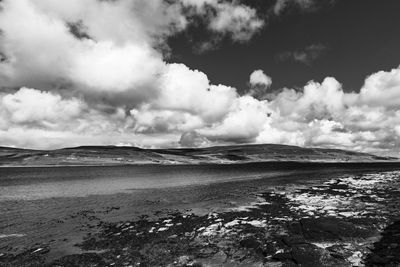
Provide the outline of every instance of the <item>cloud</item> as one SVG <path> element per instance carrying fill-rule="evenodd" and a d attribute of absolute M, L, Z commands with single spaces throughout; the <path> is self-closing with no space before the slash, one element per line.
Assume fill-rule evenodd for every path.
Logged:
<path fill-rule="evenodd" d="M 400 104 L 400 69 L 399 68 L 393 69 L 390 72 L 380 71 L 371 75 L 366 79 L 364 84 L 360 91 L 360 93 L 358 96 L 358 101 L 369 106 L 382 107 L 397 109 Z"/>
<path fill-rule="evenodd" d="M 264 124 L 268 123 L 269 119 L 268 113 L 270 112 L 270 108 L 268 107 L 267 102 L 260 101 L 250 96 L 243 96 L 237 98 L 231 107 L 230 111 L 224 119 L 220 121 L 202 129 L 197 129 L 198 133 L 206 137 L 210 140 L 215 141 L 241 143 L 247 143 L 254 142 L 256 138 L 262 130 Z"/>
<path fill-rule="evenodd" d="M 232 39 L 236 41 L 247 41 L 264 26 L 264 21 L 257 16 L 256 10 L 247 6 L 243 5 L 235 5 L 224 3 L 218 6 L 219 11 L 216 16 L 211 19 L 209 27 L 212 30 L 218 32 L 231 34 Z"/>
<path fill-rule="evenodd" d="M 195 70 L 191 70 L 186 66 L 182 64 L 169 64 L 166 71 L 162 77 L 161 76 L 162 89 L 161 93 L 157 99 L 155 99 L 154 107 L 163 109 L 176 110 L 188 112 L 193 114 L 197 114 L 206 120 L 211 121 L 217 120 L 226 115 L 232 102 L 237 96 L 236 90 L 234 88 L 223 85 L 211 85 L 205 73 Z"/>
<path fill-rule="evenodd" d="M 164 87 L 160 83 L 166 82 L 159 78 L 164 77 L 171 69 L 164 60 L 167 38 L 187 28 L 194 18 L 202 18 L 211 32 L 229 37 L 235 41 L 246 41 L 264 26 L 263 20 L 258 17 L 255 10 L 245 5 L 236 2 L 214 1 L 191 1 L 185 0 L 170 2 L 156 0 L 144 1 L 122 1 L 72 0 L 62 4 L 47 0 L 36 2 L 25 0 L 8 1 L 1 2 L 2 12 L 0 19 L 0 29 L 2 30 L 0 51 L 8 60 L 2 60 L 0 66 L 0 83 L 5 87 L 20 87 L 27 86 L 44 90 L 55 90 L 67 88 L 72 91 L 78 91 L 87 98 L 95 98 L 113 104 L 122 104 L 129 107 L 137 106 L 163 94 Z"/>
<path fill-rule="evenodd" d="M 400 110 L 394 106 L 399 100 L 398 89 L 400 85 L 398 78 L 399 68 L 387 72 L 381 71 L 366 78 L 364 85 L 359 93 L 354 92 L 344 93 L 342 86 L 335 78 L 328 77 L 321 83 L 311 81 L 301 91 L 292 89 L 285 89 L 271 100 L 257 100 L 250 96 L 238 97 L 225 118 L 219 122 L 196 129 L 196 139 L 224 143 L 246 143 L 250 142 L 263 143 L 277 143 L 316 147 L 341 148 L 381 154 L 397 155 L 399 153 L 400 137 L 399 132 Z M 390 97 L 392 101 L 386 102 Z"/>
<path fill-rule="evenodd" d="M 396 79 L 398 68 L 389 72 L 379 72 L 368 77 L 360 93 L 344 93 L 340 83 L 333 78 L 326 78 L 321 84 L 312 82 L 305 86 L 302 92 L 289 89 L 285 90 L 269 103 L 274 111 L 273 115 L 275 128 L 283 131 L 283 135 L 296 132 L 295 140 L 302 140 L 303 145 L 310 146 L 336 147 L 360 150 L 368 152 L 383 153 L 398 153 L 398 136 L 394 127 L 399 123 L 400 113 L 398 109 L 394 109 L 390 102 L 384 102 L 388 94 L 394 99 L 399 99 L 396 91 L 389 89 L 398 87 L 400 83 Z M 376 83 L 371 87 L 371 79 L 375 79 L 384 76 L 386 81 L 391 81 L 390 85 L 386 83 Z M 378 100 L 373 100 L 365 97 L 371 93 L 376 96 Z M 379 98 L 381 102 L 377 105 Z"/>
<path fill-rule="evenodd" d="M 168 48 L 166 42 L 168 38 L 186 29 L 200 18 L 207 30 L 218 36 L 228 37 L 234 41 L 244 41 L 253 36 L 264 26 L 255 10 L 241 3 L 214 0 L 146 1 L 116 1 L 74 0 L 57 3 L 53 1 L 6 0 L 1 2 L 0 34 L 0 85 L 0 145 L 36 148 L 51 148 L 80 145 L 130 144 L 146 147 L 204 146 L 208 145 L 242 143 L 275 143 L 351 149 L 382 154 L 398 154 L 400 150 L 400 67 L 387 71 L 379 71 L 368 76 L 359 91 L 347 93 L 335 78 L 329 76 L 320 82 L 311 81 L 300 89 L 285 88 L 266 99 L 265 94 L 273 80 L 261 70 L 255 70 L 249 77 L 250 92 L 240 96 L 237 90 L 229 85 L 213 84 L 205 73 L 180 63 L 166 62 L 165 58 Z M 291 59 L 310 64 L 325 49 L 315 44 L 298 53 L 290 52 Z"/>
<path fill-rule="evenodd" d="M 189 131 L 191 132 L 186 132 L 182 134 L 180 140 L 179 139 L 179 144 L 183 147 L 206 147 L 211 145 L 212 143 L 205 137 L 201 135 L 194 131 Z"/>
<path fill-rule="evenodd" d="M 251 38 L 264 27 L 265 23 L 263 18 L 259 17 L 255 9 L 247 5 L 241 4 L 237 1 L 202 0 L 181 0 L 182 4 L 186 7 L 192 8 L 191 9 L 192 14 L 203 17 L 203 20 L 207 22 L 210 31 L 224 35 L 228 35 L 232 40 L 240 42 L 248 41 Z"/>
<path fill-rule="evenodd" d="M 45 148 L 83 144 L 106 144 L 129 143 L 142 146 L 203 146 L 219 144 L 246 143 L 280 143 L 297 145 L 352 149 L 383 154 L 395 154 L 399 152 L 400 136 L 399 132 L 400 110 L 392 105 L 400 100 L 396 88 L 400 87 L 397 77 L 399 69 L 386 72 L 379 72 L 368 77 L 360 93 L 345 93 L 340 83 L 335 78 L 326 78 L 322 83 L 310 82 L 300 91 L 292 89 L 285 89 L 272 100 L 258 100 L 249 95 L 241 96 L 228 87 L 217 93 L 224 97 L 227 106 L 219 110 L 216 105 L 212 112 L 208 113 L 203 111 L 207 101 L 212 103 L 212 92 L 205 90 L 199 94 L 211 94 L 202 104 L 199 95 L 197 107 L 195 99 L 188 98 L 193 92 L 181 99 L 164 99 L 165 103 L 155 100 L 132 110 L 127 114 L 121 106 L 111 113 L 92 108 L 83 98 L 62 96 L 55 92 L 48 92 L 24 87 L 13 93 L 1 93 L 0 98 L 0 135 L 3 145 L 12 145 Z M 193 71 L 182 65 L 177 64 L 172 66 L 171 71 L 186 76 L 189 72 L 204 83 L 198 90 L 212 86 L 204 74 L 198 71 Z M 186 83 L 171 86 L 174 91 Z M 392 103 L 384 104 L 387 98 L 392 98 Z"/>
<path fill-rule="evenodd" d="M 256 98 L 261 99 L 265 97 L 267 89 L 271 86 L 272 82 L 272 81 L 271 77 L 267 76 L 262 70 L 256 70 L 251 73 L 249 82 L 250 88 L 248 94 Z"/>
<path fill-rule="evenodd" d="M 316 9 L 317 7 L 317 1 L 313 0 L 276 0 L 274 7 L 273 5 L 273 10 L 276 15 L 279 15 L 287 9 L 288 7 L 293 6 L 305 11 L 312 11 Z"/>
<path fill-rule="evenodd" d="M 67 99 L 63 99 L 58 95 L 47 92 L 43 92 L 33 89 L 23 87 L 13 94 L 5 94 L 0 97 L 0 114 L 3 119 L 1 128 L 7 127 L 7 124 L 30 125 L 35 125 L 38 127 L 54 127 L 63 121 L 68 122 L 76 118 L 78 118 L 82 110 L 86 108 L 85 104 L 81 101 L 75 98 Z"/>
<path fill-rule="evenodd" d="M 282 52 L 276 56 L 279 61 L 286 61 L 290 60 L 302 63 L 308 65 L 310 65 L 327 51 L 327 47 L 325 45 L 319 44 L 313 44 L 306 47 L 303 50 L 289 51 Z"/>
<path fill-rule="evenodd" d="M 205 74 L 181 64 L 170 64 L 165 62 L 163 52 L 157 48 L 170 36 L 186 28 L 191 17 L 207 15 L 205 19 L 210 30 L 237 40 L 250 37 L 256 28 L 251 20 L 258 20 L 254 10 L 246 6 L 231 2 L 212 1 L 188 13 L 183 9 L 190 4 L 180 1 L 169 3 L 162 1 L 120 1 L 74 0 L 57 4 L 53 1 L 30 2 L 26 0 L 2 1 L 2 14 L 0 18 L 1 38 L 1 50 L 8 58 L 0 64 L 0 81 L 4 88 L 16 88 L 14 93 L 2 93 L 1 125 L 3 145 L 19 145 L 31 147 L 41 147 L 68 146 L 82 141 L 97 142 L 101 144 L 114 143 L 133 143 L 143 146 L 155 145 L 164 146 L 177 145 L 177 137 L 185 132 L 217 123 L 229 113 L 231 105 L 237 97 L 236 89 L 228 86 L 211 84 Z M 226 11 L 232 11 L 237 15 L 226 25 Z M 54 141 L 45 143 L 38 133 Z M 212 8 L 212 16 L 207 13 Z"/>
<path fill-rule="evenodd" d="M 95 43 L 87 40 L 88 44 L 84 51 L 78 51 L 75 58 L 71 61 L 71 67 L 68 73 L 70 78 L 77 83 L 95 90 L 106 91 L 111 90 L 115 91 L 140 90 L 144 87 L 151 85 L 154 81 L 154 77 L 163 72 L 164 65 L 159 56 L 150 47 L 133 44 L 118 46 L 110 42 Z"/>
<path fill-rule="evenodd" d="M 256 70 L 252 72 L 250 76 L 250 85 L 253 86 L 262 85 L 268 88 L 272 83 L 272 79 L 268 76 L 261 70 Z"/>
<path fill-rule="evenodd" d="M 126 91 L 141 87 L 154 80 L 154 76 L 160 71 L 164 64 L 161 55 L 150 46 L 150 40 L 127 40 L 125 36 L 133 35 L 146 36 L 140 26 L 133 30 L 127 25 L 115 25 L 117 30 L 108 32 L 114 23 L 105 12 L 110 12 L 124 20 L 130 21 L 131 14 L 127 14 L 122 8 L 127 4 L 122 0 L 120 6 L 115 7 L 109 2 L 87 1 L 79 5 L 75 2 L 81 9 L 74 10 L 74 0 L 67 4 L 66 10 L 71 11 L 65 15 L 63 10 L 53 9 L 47 11 L 50 4 L 46 1 L 41 2 L 37 5 L 30 1 L 17 0 L 4 2 L 2 15 L 0 19 L 0 27 L 3 32 L 3 44 L 5 52 L 10 58 L 10 62 L 1 65 L 0 71 L 3 75 L 0 80 L 3 86 L 18 87 L 27 85 L 39 88 L 51 90 L 56 86 L 64 86 L 72 83 L 78 90 Z M 87 29 L 87 34 L 97 40 L 79 39 L 70 33 L 67 22 L 63 18 L 81 22 Z M 97 27 L 105 22 L 111 23 L 100 32 Z M 118 33 L 118 28 L 125 26 L 124 32 Z M 99 13 L 92 14 L 95 10 Z"/>

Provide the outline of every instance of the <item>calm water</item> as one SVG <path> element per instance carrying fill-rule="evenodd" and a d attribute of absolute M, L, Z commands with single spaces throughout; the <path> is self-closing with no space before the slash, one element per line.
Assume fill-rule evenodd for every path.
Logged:
<path fill-rule="evenodd" d="M 138 189 L 158 188 L 200 184 L 229 180 L 248 178 L 259 178 L 261 174 L 253 170 L 246 174 L 238 168 L 218 168 L 215 166 L 115 166 L 109 167 L 97 166 L 83 167 L 46 167 L 24 168 L 0 168 L 0 201 L 9 200 L 20 200 L 18 199 L 30 200 L 54 197 L 74 197 L 91 195 L 96 194 L 110 194 Z"/>
<path fill-rule="evenodd" d="M 68 253 L 78 253 L 74 244 L 80 242 L 84 235 L 93 230 L 84 226 L 91 222 L 85 214 L 94 215 L 106 221 L 130 220 L 142 214 L 149 214 L 162 210 L 189 209 L 206 210 L 221 206 L 229 206 L 248 201 L 248 197 L 258 190 L 266 187 L 324 179 L 346 173 L 351 174 L 359 172 L 376 172 L 400 169 L 400 163 L 370 164 L 328 164 L 275 162 L 271 163 L 238 164 L 230 165 L 159 166 L 65 167 L 5 168 L 0 168 L 0 253 L 9 249 L 23 249 L 37 243 L 52 243 L 52 257 L 59 257 Z M 119 207 L 115 209 L 110 212 L 110 207 Z"/>
<path fill-rule="evenodd" d="M 0 201 L 13 200 L 31 200 L 58 197 L 76 197 L 100 194 L 110 194 L 131 191 L 137 189 L 161 188 L 223 182 L 228 181 L 265 178 L 278 175 L 309 171 L 332 172 L 345 169 L 382 168 L 400 168 L 399 164 L 390 163 L 374 164 L 338 164 L 292 163 L 276 162 L 278 163 L 263 163 L 220 165 L 192 165 L 156 166 L 91 166 L 69 167 L 27 167 L 0 168 Z"/>

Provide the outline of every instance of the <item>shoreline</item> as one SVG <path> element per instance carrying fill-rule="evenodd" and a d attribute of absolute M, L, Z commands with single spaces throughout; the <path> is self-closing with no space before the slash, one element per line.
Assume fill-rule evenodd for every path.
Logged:
<path fill-rule="evenodd" d="M 148 166 L 179 166 L 221 166 L 244 165 L 248 165 L 255 164 L 253 165 L 274 164 L 296 164 L 301 165 L 314 164 L 319 165 L 323 164 L 332 165 L 340 165 L 363 164 L 391 164 L 400 165 L 400 160 L 396 160 L 390 161 L 386 160 L 378 161 L 328 161 L 330 160 L 322 161 L 308 161 L 273 160 L 269 161 L 259 161 L 237 162 L 214 162 L 184 163 L 180 162 L 176 163 L 120 163 L 94 164 L 72 164 L 44 165 L 29 165 L 31 166 L 23 165 L 0 165 L 0 168 L 43 168 L 50 167 L 48 168 L 69 167 L 127 167 L 131 166 L 135 167 Z"/>
<path fill-rule="evenodd" d="M 42 225 L 49 232 L 57 231 L 64 234 L 41 240 L 30 233 L 23 237 L 13 237 L 17 245 L 25 239 L 36 240 L 39 244 L 27 243 L 24 250 L 0 254 L 0 263 L 15 265 L 31 262 L 52 266 L 71 264 L 82 266 L 93 264 L 119 265 L 139 263 L 153 265 L 152 259 L 159 261 L 157 265 L 183 266 L 193 264 L 216 266 L 242 264 L 280 264 L 284 266 L 292 261 L 294 255 L 299 263 L 309 255 L 306 259 L 321 263 L 321 259 L 328 259 L 327 263 L 338 263 L 342 266 L 350 266 L 350 262 L 369 260 L 368 248 L 375 242 L 380 242 L 379 236 L 392 223 L 396 226 L 396 218 L 400 218 L 399 171 L 356 170 L 331 173 L 316 171 L 312 173 L 298 174 L 248 181 L 237 181 L 189 186 L 178 188 L 147 189 L 142 192 L 91 196 L 79 199 L 73 198 L 21 202 L 39 207 L 53 203 L 55 215 L 42 214 L 39 222 L 48 216 L 49 225 Z M 298 227 L 304 224 L 319 230 L 318 234 L 303 230 L 299 232 Z M 163 250 L 169 250 L 172 256 L 163 255 Z M 327 234 L 336 230 L 337 236 Z M 74 236 L 67 235 L 78 230 Z M 372 205 L 367 209 L 366 202 Z M 76 248 L 82 249 L 78 254 Z"/>

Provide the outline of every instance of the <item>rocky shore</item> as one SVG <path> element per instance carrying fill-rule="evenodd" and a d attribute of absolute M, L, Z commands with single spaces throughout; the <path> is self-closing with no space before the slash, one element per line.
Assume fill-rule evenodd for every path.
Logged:
<path fill-rule="evenodd" d="M 356 175 L 345 175 L 330 179 L 321 184 L 313 184 L 275 186 L 257 195 L 257 201 L 245 206 L 240 206 L 221 212 L 212 212 L 205 215 L 198 215 L 189 211 L 171 211 L 167 214 L 142 217 L 133 221 L 105 222 L 89 211 L 85 214 L 92 222 L 97 231 L 86 236 L 83 241 L 75 244 L 84 252 L 65 256 L 49 262 L 46 256 L 50 249 L 47 244 L 38 244 L 23 252 L 17 253 L 0 253 L 0 266 L 7 266 L 400 266 L 400 171 L 391 171 Z"/>

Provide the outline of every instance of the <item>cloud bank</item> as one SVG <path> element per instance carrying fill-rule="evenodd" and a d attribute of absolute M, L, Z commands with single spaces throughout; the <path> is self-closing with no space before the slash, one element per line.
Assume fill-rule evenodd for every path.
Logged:
<path fill-rule="evenodd" d="M 273 80 L 261 70 L 256 70 L 250 75 L 248 93 L 240 95 L 236 89 L 228 85 L 213 84 L 205 73 L 180 63 L 167 63 L 165 58 L 169 52 L 166 40 L 201 19 L 211 33 L 227 37 L 234 42 L 245 42 L 266 25 L 254 9 L 241 3 L 212 0 L 148 1 L 118 1 L 74 0 L 59 2 L 51 1 L 6 0 L 1 2 L 0 27 L 0 85 L 0 145 L 36 148 L 53 148 L 80 145 L 128 144 L 145 147 L 203 146 L 238 143 L 276 143 L 309 146 L 344 148 L 383 154 L 395 154 L 399 152 L 400 124 L 400 68 L 375 73 L 367 77 L 359 92 L 345 93 L 338 80 L 329 77 L 320 82 L 311 81 L 300 90 L 285 88 L 266 99 L 265 95 Z"/>

